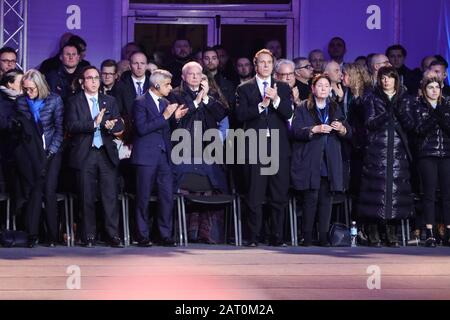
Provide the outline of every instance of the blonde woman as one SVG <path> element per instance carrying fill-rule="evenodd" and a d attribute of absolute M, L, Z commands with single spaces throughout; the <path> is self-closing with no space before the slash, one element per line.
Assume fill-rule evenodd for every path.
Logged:
<path fill-rule="evenodd" d="M 54 247 L 58 239 L 56 193 L 56 189 L 61 162 L 60 149 L 63 138 L 63 102 L 59 96 L 50 92 L 47 82 L 39 71 L 32 69 L 25 73 L 22 79 L 22 88 L 24 95 L 17 98 L 17 121 L 22 132 L 18 138 L 18 148 L 16 148 L 16 160 L 19 177 L 24 192 L 23 197 L 25 201 L 25 228 L 29 235 L 29 247 L 37 246 L 39 234 L 39 224 L 43 198 L 45 206 L 47 233 L 47 240 L 50 247 Z"/>
<path fill-rule="evenodd" d="M 345 116 L 352 129 L 353 134 L 350 143 L 344 143 L 343 147 L 344 161 L 344 167 L 346 161 L 349 162 L 350 178 L 348 188 L 353 195 L 357 196 L 359 188 L 362 167 L 363 151 L 367 143 L 367 134 L 366 127 L 364 123 L 365 110 L 364 97 L 371 91 L 371 81 L 370 76 L 366 69 L 357 63 L 349 63 L 344 65 L 343 70 L 343 83 L 346 88 L 342 108 Z"/>

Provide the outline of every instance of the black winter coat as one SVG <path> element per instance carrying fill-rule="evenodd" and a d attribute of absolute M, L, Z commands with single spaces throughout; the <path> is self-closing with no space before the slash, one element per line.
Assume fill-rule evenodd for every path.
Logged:
<path fill-rule="evenodd" d="M 351 138 L 351 131 L 350 127 L 346 122 L 339 106 L 330 107 L 329 123 L 336 119 L 342 121 L 347 130 L 346 136 L 341 136 L 334 131 L 328 134 L 317 134 L 309 135 L 313 126 L 322 124 L 317 114 L 316 107 L 308 108 L 308 100 L 305 100 L 296 108 L 291 130 L 293 139 L 293 147 L 291 165 L 291 179 L 293 186 L 296 190 L 317 190 L 320 188 L 321 176 L 321 165 L 324 151 L 326 155 L 326 160 L 331 191 L 344 191 L 343 168 L 341 145 L 341 140 Z"/>
<path fill-rule="evenodd" d="M 383 91 L 378 88 L 373 92 L 365 97 L 366 113 L 366 124 L 368 131 L 368 143 L 363 163 L 358 211 L 359 215 L 370 220 L 381 220 L 401 219 L 409 217 L 412 212 L 413 199 L 411 190 L 409 164 L 411 160 L 407 139 L 405 131 L 412 130 L 414 122 L 410 114 L 412 100 L 404 92 L 399 92 L 390 101 Z"/>
<path fill-rule="evenodd" d="M 415 129 L 417 144 L 418 157 L 450 157 L 450 100 L 442 100 L 434 110 L 425 99 L 421 97 L 416 101 L 414 111 Z"/>

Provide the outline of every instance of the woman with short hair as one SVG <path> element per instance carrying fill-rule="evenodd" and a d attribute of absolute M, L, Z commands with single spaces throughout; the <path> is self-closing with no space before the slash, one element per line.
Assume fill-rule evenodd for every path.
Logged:
<path fill-rule="evenodd" d="M 42 199 L 44 199 L 48 243 L 52 248 L 56 245 L 58 238 L 56 191 L 61 161 L 61 146 L 63 139 L 63 103 L 61 97 L 51 92 L 45 78 L 39 71 L 32 69 L 24 74 L 22 81 L 22 89 L 25 94 L 17 99 L 17 110 L 16 123 L 20 123 L 21 133 L 17 136 L 16 161 L 25 203 L 25 228 L 29 235 L 29 247 L 37 246 L 39 234 L 39 225 L 42 208 Z"/>

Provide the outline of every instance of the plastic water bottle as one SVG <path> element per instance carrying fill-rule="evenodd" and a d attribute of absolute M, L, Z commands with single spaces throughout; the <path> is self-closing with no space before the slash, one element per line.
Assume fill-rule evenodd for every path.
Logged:
<path fill-rule="evenodd" d="M 350 230 L 351 242 L 351 247 L 356 247 L 357 245 L 357 229 L 356 222 L 354 221 L 352 221 Z"/>

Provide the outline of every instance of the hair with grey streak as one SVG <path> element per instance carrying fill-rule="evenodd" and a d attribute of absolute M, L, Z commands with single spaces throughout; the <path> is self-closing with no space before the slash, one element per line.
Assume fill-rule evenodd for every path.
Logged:
<path fill-rule="evenodd" d="M 152 86 L 156 85 L 157 84 L 166 79 L 172 79 L 172 75 L 169 71 L 161 69 L 155 69 L 151 74 L 150 79 L 149 79 Z"/>
<path fill-rule="evenodd" d="M 22 79 L 22 87 L 25 80 L 28 80 L 33 81 L 37 88 L 38 92 L 38 97 L 39 99 L 43 99 L 47 98 L 50 94 L 50 90 L 47 82 L 44 75 L 42 75 L 39 71 L 34 69 L 29 69 L 24 75 Z"/>
<path fill-rule="evenodd" d="M 292 69 L 295 69 L 295 65 L 293 61 L 286 59 L 280 59 L 276 61 L 274 69 L 277 74 L 282 65 L 286 64 L 292 66 Z"/>
<path fill-rule="evenodd" d="M 300 68 L 301 65 L 303 61 L 308 61 L 310 60 L 306 57 L 297 57 L 293 59 L 293 63 L 295 64 L 295 69 Z"/>

